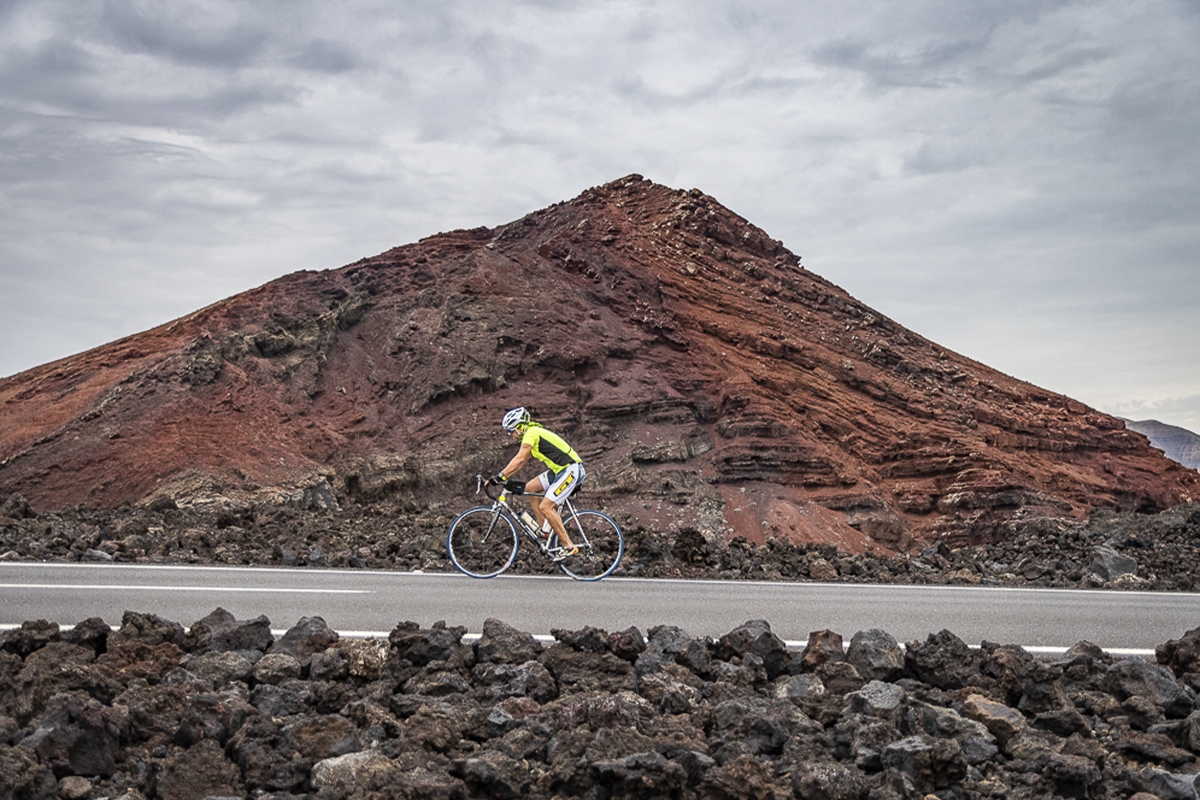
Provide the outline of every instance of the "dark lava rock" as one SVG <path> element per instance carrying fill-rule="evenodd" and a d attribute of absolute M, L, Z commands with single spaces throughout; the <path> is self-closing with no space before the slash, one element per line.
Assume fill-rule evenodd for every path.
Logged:
<path fill-rule="evenodd" d="M 841 636 L 818 631 L 804 653 L 781 652 L 765 620 L 750 621 L 714 641 L 697 639 L 673 625 L 611 633 L 593 627 L 558 631 L 549 646 L 498 620 L 488 620 L 484 638 L 465 643 L 462 630 L 402 622 L 385 641 L 342 639 L 318 618 L 304 617 L 277 642 L 255 633 L 261 623 L 235 624 L 218 610 L 190 628 L 188 653 L 174 643 L 183 627 L 145 614 L 126 614 L 125 636 L 98 653 L 104 631 L 90 620 L 65 633 L 35 621 L 7 633 L 0 660 L 0 796 L 19 798 L 341 798 L 507 797 L 854 798 L 1071 798 L 1188 797 L 1200 768 L 1200 716 L 1182 652 L 1193 631 L 1159 649 L 1184 675 L 1149 660 L 1113 657 L 1083 641 L 1058 658 L 1035 657 L 1016 646 L 985 643 L 975 650 L 946 630 L 900 649 L 884 630 L 856 631 L 845 659 L 836 652 Z M 243 631 L 230 641 L 253 646 L 232 651 L 211 647 L 218 632 Z"/>

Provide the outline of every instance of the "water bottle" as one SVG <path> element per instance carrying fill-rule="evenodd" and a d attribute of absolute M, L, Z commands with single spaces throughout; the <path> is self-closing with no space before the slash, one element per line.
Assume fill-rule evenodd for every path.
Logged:
<path fill-rule="evenodd" d="M 521 511 L 521 518 L 530 529 L 535 530 L 537 529 L 537 525 L 535 521 L 528 511 Z"/>

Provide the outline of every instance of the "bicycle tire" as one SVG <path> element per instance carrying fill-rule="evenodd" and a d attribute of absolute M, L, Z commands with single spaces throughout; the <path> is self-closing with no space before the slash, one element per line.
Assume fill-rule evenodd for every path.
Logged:
<path fill-rule="evenodd" d="M 617 523 L 610 517 L 598 511 L 582 510 L 564 521 L 571 539 L 579 549 L 579 554 L 568 558 L 558 564 L 560 570 L 574 579 L 582 581 L 594 581 L 602 579 L 617 569 L 623 555 L 624 545 L 623 535 Z M 558 546 L 558 537 L 554 536 L 552 546 Z"/>
<path fill-rule="evenodd" d="M 518 552 L 519 542 L 517 532 L 511 520 L 494 508 L 481 506 L 464 511 L 451 524 L 447 534 L 446 547 L 451 561 L 460 572 L 475 578 L 490 578 L 501 574 L 512 565 Z"/>

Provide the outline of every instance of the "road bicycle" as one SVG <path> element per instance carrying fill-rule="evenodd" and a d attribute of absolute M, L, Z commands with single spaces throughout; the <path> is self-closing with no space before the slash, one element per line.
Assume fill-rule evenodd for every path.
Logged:
<path fill-rule="evenodd" d="M 564 573 L 579 581 L 594 581 L 604 578 L 616 569 L 623 555 L 624 541 L 620 528 L 612 518 L 598 511 L 577 509 L 569 497 L 563 504 L 561 514 L 570 538 L 579 553 L 554 563 L 554 557 L 561 552 L 556 533 L 542 533 L 528 512 L 519 512 L 510 505 L 509 495 L 524 495 L 523 486 L 514 481 L 505 482 L 495 497 L 478 474 L 476 494 L 482 492 L 493 501 L 492 505 L 475 507 L 462 512 L 450 525 L 446 541 L 448 554 L 455 567 L 466 575 L 477 578 L 490 578 L 501 574 L 511 567 L 517 557 L 522 534 Z"/>

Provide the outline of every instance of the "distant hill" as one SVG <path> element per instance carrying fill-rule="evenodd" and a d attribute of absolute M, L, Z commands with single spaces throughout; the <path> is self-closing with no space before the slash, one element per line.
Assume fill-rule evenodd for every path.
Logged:
<path fill-rule="evenodd" d="M 1148 437 L 1153 446 L 1162 450 L 1167 457 L 1185 466 L 1195 469 L 1200 469 L 1200 436 L 1187 429 L 1162 423 L 1154 420 L 1140 421 L 1126 420 L 1126 427 Z"/>

